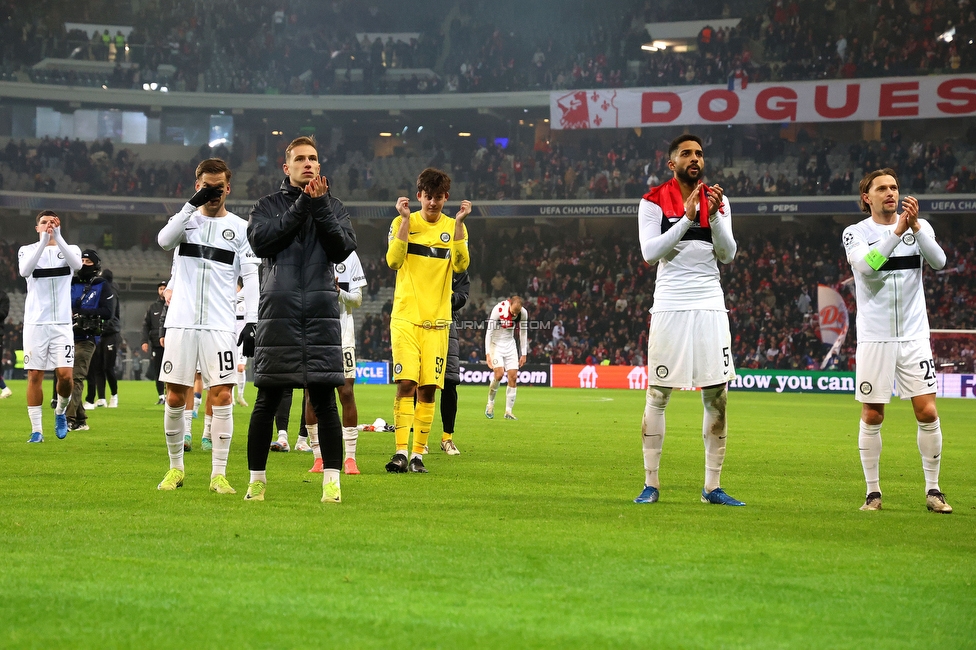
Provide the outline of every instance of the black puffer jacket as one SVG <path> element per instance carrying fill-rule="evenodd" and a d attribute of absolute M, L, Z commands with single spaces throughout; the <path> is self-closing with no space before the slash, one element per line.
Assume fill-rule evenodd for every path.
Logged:
<path fill-rule="evenodd" d="M 286 177 L 278 192 L 260 199 L 251 209 L 247 234 L 254 253 L 264 261 L 255 344 L 254 382 L 257 387 L 302 387 L 312 383 L 340 386 L 344 383 L 338 298 L 332 265 L 342 261 L 356 249 L 356 236 L 342 202 L 330 195 L 314 199 L 290 184 Z"/>

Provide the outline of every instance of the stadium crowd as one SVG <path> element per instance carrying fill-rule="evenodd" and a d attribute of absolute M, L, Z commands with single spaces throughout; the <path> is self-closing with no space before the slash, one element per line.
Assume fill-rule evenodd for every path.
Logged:
<path fill-rule="evenodd" d="M 885 165 L 897 170 L 907 194 L 976 193 L 976 125 L 971 125 L 961 139 L 938 141 L 904 140 L 896 127 L 879 142 L 838 143 L 825 138 L 812 138 L 803 130 L 794 143 L 780 138 L 778 132 L 734 131 L 720 138 L 706 137 L 706 149 L 711 153 L 708 183 L 721 185 L 732 197 L 852 195 L 863 170 Z M 590 199 L 636 199 L 668 177 L 666 144 L 653 145 L 629 132 L 612 143 L 596 140 L 571 149 L 554 143 L 547 151 L 514 145 L 505 148 L 486 140 L 472 148 L 463 148 L 460 140 L 426 150 L 433 166 L 450 165 L 466 196 L 473 200 Z M 235 170 L 242 161 L 222 144 L 212 150 L 204 144 L 190 161 L 142 161 L 127 148 L 115 148 L 110 140 L 87 144 L 79 140 L 44 138 L 35 145 L 11 140 L 0 152 L 0 188 L 27 191 L 158 197 L 182 197 L 195 162 L 211 155 L 227 159 Z M 373 156 L 342 149 L 323 163 L 337 194 L 348 200 L 350 190 L 365 188 L 368 192 L 359 199 L 386 200 L 404 186 L 399 179 L 376 179 L 372 172 Z M 256 199 L 276 189 L 281 177 L 268 166 L 244 180 L 245 198 Z M 19 185 L 3 179 L 3 169 L 22 176 Z"/>
<path fill-rule="evenodd" d="M 29 72 L 35 82 L 139 88 L 154 80 L 176 90 L 251 93 L 310 94 L 472 92 L 696 84 L 865 77 L 972 71 L 976 65 L 976 11 L 969 0 L 757 0 L 737 5 L 734 16 L 728 4 L 710 0 L 699 3 L 623 1 L 609 11 L 602 5 L 531 6 L 525 3 L 439 2 L 417 12 L 398 2 L 335 0 L 326 4 L 297 0 L 274 6 L 255 0 L 175 0 L 141 3 L 135 14 L 128 5 L 87 11 L 66 2 L 22 3 L 6 0 L 0 30 L 5 79 L 49 56 L 115 61 L 115 71 L 97 78 L 77 73 Z M 736 27 L 703 27 L 691 52 L 640 50 L 648 40 L 647 23 L 682 20 L 716 20 L 741 17 Z M 130 34 L 65 32 L 64 20 L 132 25 Z M 545 20 L 518 19 L 536 12 Z M 398 68 L 410 71 L 402 75 L 386 74 Z M 505 10 L 516 17 L 501 18 Z"/>
<path fill-rule="evenodd" d="M 504 233 L 471 242 L 472 268 L 477 268 L 487 298 L 470 302 L 460 316 L 461 358 L 470 362 L 484 360 L 483 330 L 480 325 L 495 302 L 516 293 L 525 297 L 530 319 L 540 324 L 529 332 L 528 362 L 535 363 L 642 365 L 647 343 L 648 311 L 652 302 L 656 270 L 643 262 L 636 247 L 622 247 L 616 235 L 599 240 L 525 228 L 516 233 Z M 840 244 L 841 226 L 819 231 L 807 230 L 800 233 L 762 232 L 740 238 L 737 258 L 722 270 L 733 339 L 733 353 L 738 368 L 819 369 L 830 346 L 821 343 L 816 309 L 818 283 L 835 288 L 844 296 L 850 315 L 850 330 L 840 352 L 829 361 L 829 370 L 853 369 L 856 334 L 856 313 L 850 269 Z M 925 283 L 932 329 L 966 329 L 976 322 L 976 266 L 972 265 L 976 237 L 937 233 L 949 260 L 940 273 L 927 268 Z M 389 304 L 378 315 L 362 318 L 359 330 L 359 353 L 363 358 L 390 359 Z M 958 362 L 962 370 L 971 371 L 975 346 L 972 337 L 955 341 L 944 349 L 944 361 Z M 371 283 L 388 286 L 393 274 L 375 259 L 367 273 Z"/>
<path fill-rule="evenodd" d="M 540 325 L 529 332 L 528 360 L 533 363 L 609 363 L 617 365 L 641 365 L 646 350 L 648 313 L 653 297 L 655 269 L 644 263 L 636 247 L 622 246 L 617 235 L 596 239 L 533 226 L 471 239 L 472 268 L 483 287 L 481 300 L 472 300 L 460 316 L 464 324 L 460 331 L 462 359 L 474 362 L 483 360 L 483 320 L 496 301 L 514 294 L 524 295 L 531 319 Z M 732 264 L 721 267 L 729 312 L 737 367 L 818 369 L 829 347 L 821 343 L 816 313 L 817 284 L 835 287 L 846 299 L 852 328 L 839 355 L 831 360 L 830 369 L 850 369 L 854 358 L 856 308 L 850 283 L 851 273 L 840 245 L 841 226 L 793 232 L 764 231 L 739 237 L 738 253 Z M 930 323 L 933 329 L 971 329 L 976 319 L 976 236 L 936 231 L 947 256 L 947 266 L 939 273 L 927 268 L 925 281 Z M 391 359 L 389 323 L 392 304 L 388 302 L 370 315 L 357 317 L 359 356 L 365 359 Z M 396 277 L 381 257 L 363 256 L 363 266 L 369 282 L 365 301 L 379 300 L 380 288 L 393 286 Z M 958 363 L 961 371 L 973 371 L 974 338 L 937 344 L 940 363 Z M 15 263 L 19 245 L 0 241 L 0 288 L 13 289 L 21 285 Z"/>

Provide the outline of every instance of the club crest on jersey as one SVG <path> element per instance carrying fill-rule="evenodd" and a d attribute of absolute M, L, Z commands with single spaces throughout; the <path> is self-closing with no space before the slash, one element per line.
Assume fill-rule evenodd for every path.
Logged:
<path fill-rule="evenodd" d="M 163 371 L 168 374 L 172 372 L 173 366 L 172 362 L 170 361 L 166 361 L 163 366 Z"/>
<path fill-rule="evenodd" d="M 344 273 L 346 269 L 346 267 L 344 263 L 340 263 L 336 265 L 335 269 L 337 273 Z"/>
<path fill-rule="evenodd" d="M 442 242 L 447 243 L 450 241 L 450 236 L 448 233 L 444 232 L 440 234 L 440 238 Z"/>
<path fill-rule="evenodd" d="M 865 381 L 860 384 L 859 389 L 863 395 L 867 395 L 871 393 L 873 388 L 870 382 Z"/>
<path fill-rule="evenodd" d="M 228 241 L 231 241 L 235 239 L 235 234 L 233 230 L 229 229 L 225 229 L 222 234 L 223 238 Z"/>
<path fill-rule="evenodd" d="M 402 364 L 398 363 L 394 365 L 394 373 L 399 375 L 402 371 Z"/>
<path fill-rule="evenodd" d="M 63 260 L 64 258 L 65 260 L 64 255 L 62 252 L 58 252 L 57 257 L 57 258 Z"/>
<path fill-rule="evenodd" d="M 666 378 L 669 374 L 669 370 L 665 365 L 660 365 L 654 370 L 657 377 L 662 379 Z"/>
<path fill-rule="evenodd" d="M 910 233 L 905 233 L 902 238 L 902 242 L 906 245 L 915 245 L 916 239 L 914 235 Z"/>

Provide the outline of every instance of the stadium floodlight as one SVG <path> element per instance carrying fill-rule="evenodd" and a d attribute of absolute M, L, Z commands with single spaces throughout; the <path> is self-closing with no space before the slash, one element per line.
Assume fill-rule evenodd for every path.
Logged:
<path fill-rule="evenodd" d="M 464 131 L 458 133 L 459 138 L 460 137 L 470 137 L 472 133 L 468 132 L 462 132 Z"/>
<path fill-rule="evenodd" d="M 143 83 L 143 90 L 148 91 L 150 90 L 150 85 L 147 83 Z"/>
<path fill-rule="evenodd" d="M 101 88 L 103 89 L 107 89 L 107 85 L 106 84 L 102 84 Z"/>
<path fill-rule="evenodd" d="M 424 127 L 422 125 L 418 127 L 417 132 L 420 133 L 423 131 Z"/>
<path fill-rule="evenodd" d="M 953 27 L 948 30 L 937 37 L 937 40 L 943 41 L 947 43 L 952 42 L 956 33 L 956 29 L 957 28 Z"/>
<path fill-rule="evenodd" d="M 401 135 L 405 135 L 408 131 L 409 130 L 409 126 L 404 126 L 404 127 L 401 132 Z"/>
<path fill-rule="evenodd" d="M 224 138 L 218 138 L 213 140 L 212 140 L 208 143 L 211 148 L 215 147 L 221 144 L 226 144 L 228 139 Z"/>
<path fill-rule="evenodd" d="M 644 44 L 640 47 L 643 51 L 652 52 L 657 52 L 658 48 L 652 44 Z"/>
<path fill-rule="evenodd" d="M 150 89 L 154 91 L 158 89 L 158 85 L 156 82 L 152 82 L 151 84 L 150 82 Z"/>
<path fill-rule="evenodd" d="M 392 132 L 382 132 L 378 135 L 380 135 L 380 137 L 390 137 L 392 136 Z"/>
<path fill-rule="evenodd" d="M 168 87 L 166 86 L 161 86 L 160 88 L 160 92 L 168 92 Z"/>

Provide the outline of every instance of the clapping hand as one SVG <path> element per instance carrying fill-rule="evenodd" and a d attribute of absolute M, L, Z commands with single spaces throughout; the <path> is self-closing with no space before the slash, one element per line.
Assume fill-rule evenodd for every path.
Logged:
<path fill-rule="evenodd" d="M 409 199 L 406 197 L 399 197 L 396 203 L 396 208 L 401 217 L 406 220 L 410 218 Z"/>
<path fill-rule="evenodd" d="M 471 202 L 467 200 L 462 200 L 461 203 L 460 208 L 456 214 L 455 218 L 458 222 L 462 222 L 471 212 L 472 206 Z"/>
<path fill-rule="evenodd" d="M 329 187 L 327 178 L 323 176 L 317 176 L 310 181 L 304 188 L 304 192 L 313 198 L 318 198 L 326 195 L 329 191 Z"/>

